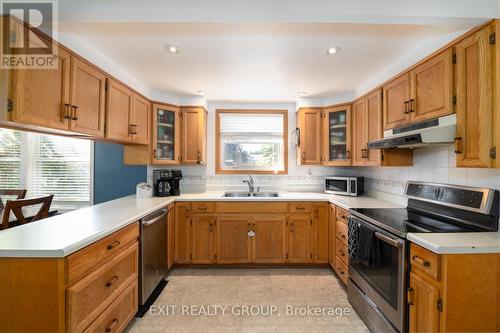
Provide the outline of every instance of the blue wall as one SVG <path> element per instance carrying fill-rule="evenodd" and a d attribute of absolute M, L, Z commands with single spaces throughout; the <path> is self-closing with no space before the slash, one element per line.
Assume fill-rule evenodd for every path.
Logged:
<path fill-rule="evenodd" d="M 95 141 L 94 148 L 94 204 L 100 203 L 129 195 L 134 194 L 138 183 L 147 181 L 147 166 L 127 166 L 123 165 L 123 146 L 119 144 L 105 143 Z"/>

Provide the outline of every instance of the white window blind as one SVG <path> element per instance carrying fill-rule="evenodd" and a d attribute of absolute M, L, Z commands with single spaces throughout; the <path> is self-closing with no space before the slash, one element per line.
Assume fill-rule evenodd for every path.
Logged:
<path fill-rule="evenodd" d="M 266 171 L 273 173 L 284 171 L 285 167 L 284 158 L 284 134 L 284 113 L 229 113 L 219 112 L 219 134 L 220 140 L 219 144 L 220 158 L 219 164 L 221 170 L 227 170 L 247 172 L 256 171 Z"/>
<path fill-rule="evenodd" d="M 16 189 L 20 187 L 21 163 L 21 132 L 16 131 L 0 129 L 0 188 L 5 189 Z"/>

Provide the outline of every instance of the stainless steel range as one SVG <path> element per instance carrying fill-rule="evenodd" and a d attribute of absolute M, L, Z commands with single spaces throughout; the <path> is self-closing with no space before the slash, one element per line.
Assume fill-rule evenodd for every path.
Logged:
<path fill-rule="evenodd" d="M 406 239 L 407 232 L 479 232 L 498 231 L 499 209 L 499 191 L 487 189 L 440 184 L 416 182 L 408 182 L 405 193 L 408 198 L 407 208 L 397 209 L 384 208 L 378 209 L 351 209 L 349 221 L 349 270 L 348 297 L 350 302 L 371 330 L 375 332 L 408 332 L 406 294 L 408 277 L 409 243 Z"/>

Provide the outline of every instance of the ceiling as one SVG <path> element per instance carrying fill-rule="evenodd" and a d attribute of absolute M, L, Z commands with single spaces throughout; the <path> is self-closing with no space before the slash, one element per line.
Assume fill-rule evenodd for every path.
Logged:
<path fill-rule="evenodd" d="M 165 91 L 179 95 L 197 95 L 200 90 L 207 91 L 207 99 L 221 101 L 296 101 L 298 92 L 305 92 L 307 97 L 324 98 L 355 89 L 403 58 L 415 52 L 427 42 L 465 30 L 480 22 L 483 13 L 474 12 L 475 18 L 452 17 L 440 18 L 428 14 L 409 17 L 409 12 L 396 13 L 388 17 L 383 13 L 351 15 L 355 8 L 344 8 L 332 17 L 326 17 L 319 7 L 313 12 L 295 12 L 295 16 L 286 9 L 280 17 L 273 11 L 253 11 L 248 1 L 233 1 L 239 4 L 246 3 L 247 7 L 215 10 L 211 7 L 201 12 L 194 5 L 191 13 L 186 8 L 164 7 L 165 3 L 149 1 L 151 6 L 137 7 L 130 1 L 123 1 L 121 6 L 114 1 L 103 2 L 70 0 L 61 3 L 61 27 L 79 36 L 153 90 Z M 165 44 L 175 44 L 182 50 L 178 55 L 165 52 Z M 341 53 L 327 56 L 325 50 L 333 45 L 341 48 Z M 255 4 L 262 6 L 262 1 L 254 0 Z M 426 8 L 412 8 L 418 12 Z M 290 1 L 297 4 L 301 1 Z"/>

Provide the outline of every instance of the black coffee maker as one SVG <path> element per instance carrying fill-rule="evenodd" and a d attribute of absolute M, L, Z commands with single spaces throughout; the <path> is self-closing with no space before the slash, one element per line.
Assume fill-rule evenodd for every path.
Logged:
<path fill-rule="evenodd" d="M 181 170 L 169 169 L 162 170 L 153 170 L 153 176 L 154 192 L 155 196 L 161 197 L 172 196 L 176 196 L 180 195 L 179 182 L 182 178 L 182 174 Z"/>

